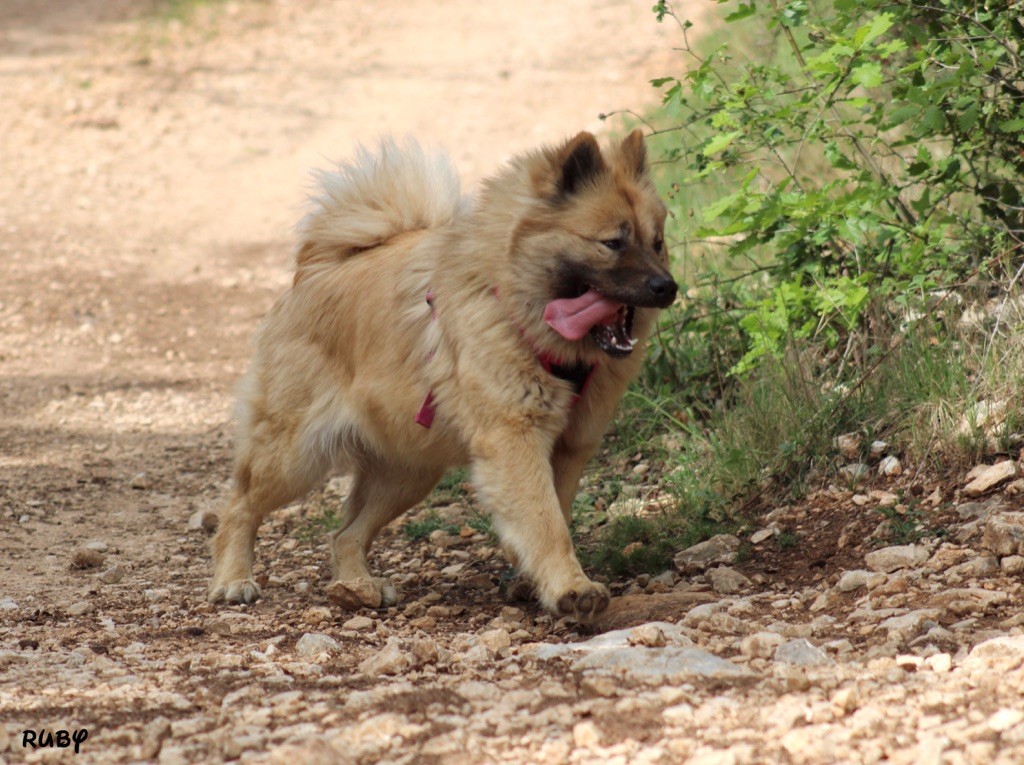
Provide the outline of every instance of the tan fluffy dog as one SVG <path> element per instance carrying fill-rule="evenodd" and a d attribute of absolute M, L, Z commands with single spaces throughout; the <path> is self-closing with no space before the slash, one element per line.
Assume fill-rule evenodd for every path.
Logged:
<path fill-rule="evenodd" d="M 656 311 L 674 301 L 677 286 L 669 274 L 663 236 L 666 211 L 649 178 L 642 135 L 637 131 L 603 153 L 590 133 L 516 158 L 486 183 L 476 201 L 461 199 L 457 177 L 445 156 L 428 156 L 414 144 L 382 143 L 377 154 L 361 151 L 353 162 L 320 176 L 322 191 L 301 227 L 294 284 L 270 312 L 257 337 L 255 358 L 241 389 L 234 495 L 221 517 L 214 543 L 215 568 L 209 600 L 247 603 L 260 596 L 252 571 L 256 531 L 267 513 L 306 494 L 332 472 L 350 473 L 354 481 L 331 545 L 335 580 L 369 578 L 365 554 L 378 531 L 427 495 L 448 467 L 469 463 L 478 494 L 511 561 L 529 578 L 545 608 L 586 622 L 608 605 L 608 590 L 587 578 L 575 556 L 569 532 L 570 508 L 585 464 L 597 448 L 620 397 L 637 372 Z M 395 596 L 382 580 L 373 580 L 387 603 Z"/>

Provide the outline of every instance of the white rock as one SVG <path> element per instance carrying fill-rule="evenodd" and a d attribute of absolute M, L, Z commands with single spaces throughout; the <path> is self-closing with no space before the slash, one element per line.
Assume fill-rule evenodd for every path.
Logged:
<path fill-rule="evenodd" d="M 714 590 L 721 594 L 733 594 L 750 584 L 750 580 L 746 576 L 732 568 L 725 566 L 719 566 L 708 570 L 707 575 L 711 582 Z"/>
<path fill-rule="evenodd" d="M 358 665 L 359 672 L 365 675 L 373 676 L 398 674 L 411 666 L 411 659 L 400 648 L 398 644 L 392 638 L 381 651 L 365 660 Z"/>
<path fill-rule="evenodd" d="M 888 477 L 894 477 L 902 474 L 902 466 L 899 459 L 893 456 L 887 456 L 880 461 L 878 468 L 878 475 Z"/>
<path fill-rule="evenodd" d="M 504 629 L 498 628 L 483 632 L 479 636 L 480 644 L 484 646 L 493 654 L 502 654 L 508 651 L 511 645 L 510 633 Z"/>
<path fill-rule="evenodd" d="M 94 607 L 92 603 L 87 601 L 80 601 L 67 607 L 65 610 L 68 615 L 76 617 L 85 615 L 93 611 Z"/>
<path fill-rule="evenodd" d="M 1024 555 L 1024 512 L 999 512 L 989 516 L 984 524 L 982 544 L 985 548 L 1000 556 Z"/>
<path fill-rule="evenodd" d="M 988 727 L 994 731 L 1001 733 L 1014 727 L 1024 720 L 1024 711 L 1018 709 L 1004 708 L 999 710 L 990 716 L 987 721 Z"/>
<path fill-rule="evenodd" d="M 123 579 L 125 572 L 123 568 L 118 563 L 97 575 L 97 577 L 103 584 L 115 584 L 119 582 Z"/>
<path fill-rule="evenodd" d="M 340 649 L 339 643 L 332 637 L 323 633 L 305 633 L 299 639 L 296 644 L 295 649 L 297 654 L 305 658 L 314 658 L 324 654 L 329 654 Z"/>
<path fill-rule="evenodd" d="M 372 629 L 376 623 L 374 619 L 361 615 L 357 615 L 347 620 L 342 624 L 342 628 L 348 630 L 363 631 Z"/>
<path fill-rule="evenodd" d="M 868 465 L 861 463 L 854 463 L 840 468 L 838 472 L 841 478 L 851 486 L 855 486 L 861 483 L 870 473 L 870 469 Z"/>
<path fill-rule="evenodd" d="M 996 637 L 976 645 L 962 664 L 967 669 L 993 669 L 1000 670 L 1004 669 L 1017 668 L 1024 659 L 1024 635 Z"/>
<path fill-rule="evenodd" d="M 908 613 L 894 616 L 885 619 L 878 625 L 879 629 L 889 633 L 889 637 L 907 640 L 919 634 L 925 626 L 927 622 L 936 620 L 940 614 L 939 609 L 918 609 Z"/>
<path fill-rule="evenodd" d="M 817 666 L 835 663 L 826 653 L 805 639 L 800 638 L 788 641 L 778 646 L 775 652 L 775 658 L 776 662 L 782 662 L 799 666 Z"/>
<path fill-rule="evenodd" d="M 683 573 L 698 573 L 717 563 L 728 563 L 733 561 L 736 552 L 740 545 L 740 540 L 735 535 L 719 534 L 703 542 L 681 551 L 675 555 L 674 562 L 677 569 Z"/>
<path fill-rule="evenodd" d="M 1017 476 L 1016 464 L 1011 460 L 1005 460 L 993 465 L 980 465 L 971 470 L 966 479 L 967 483 L 963 491 L 965 496 L 972 497 L 980 496 L 1001 484 Z"/>
<path fill-rule="evenodd" d="M 601 740 L 601 731 L 593 721 L 585 720 L 574 725 L 572 733 L 574 742 L 577 747 L 588 748 L 592 748 L 600 744 Z"/>
<path fill-rule="evenodd" d="M 851 592 L 860 588 L 864 587 L 871 589 L 880 585 L 886 581 L 886 575 L 881 573 L 864 570 L 852 570 L 843 573 L 835 588 L 841 592 Z"/>
<path fill-rule="evenodd" d="M 761 631 L 747 636 L 740 642 L 740 654 L 748 658 L 758 658 L 767 659 L 773 656 L 777 648 L 785 642 L 785 638 L 778 633 Z"/>
<path fill-rule="evenodd" d="M 940 673 L 949 672 L 952 668 L 952 657 L 947 653 L 939 653 L 926 657 L 925 663 L 933 672 Z"/>
<path fill-rule="evenodd" d="M 851 461 L 857 460 L 860 455 L 860 450 L 863 438 L 859 433 L 849 433 L 838 436 L 835 440 L 834 446 L 846 460 Z"/>
<path fill-rule="evenodd" d="M 887 442 L 880 440 L 875 440 L 870 444 L 869 453 L 872 458 L 879 458 L 889 449 L 889 445 Z"/>
<path fill-rule="evenodd" d="M 668 639 L 664 631 L 658 624 L 652 623 L 636 626 L 630 631 L 629 640 L 629 644 L 650 647 L 662 647 L 668 644 Z"/>
<path fill-rule="evenodd" d="M 926 547 L 914 545 L 902 545 L 883 548 L 869 553 L 865 555 L 865 563 L 871 570 L 886 573 L 903 568 L 908 568 L 924 564 L 930 558 L 930 552 Z"/>

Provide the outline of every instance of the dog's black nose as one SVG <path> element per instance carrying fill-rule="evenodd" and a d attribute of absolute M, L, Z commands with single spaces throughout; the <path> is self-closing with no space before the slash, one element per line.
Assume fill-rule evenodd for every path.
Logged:
<path fill-rule="evenodd" d="M 678 288 L 676 283 L 671 277 L 658 275 L 649 279 L 646 284 L 647 289 L 654 298 L 656 303 L 660 307 L 666 307 L 671 304 L 677 293 Z"/>

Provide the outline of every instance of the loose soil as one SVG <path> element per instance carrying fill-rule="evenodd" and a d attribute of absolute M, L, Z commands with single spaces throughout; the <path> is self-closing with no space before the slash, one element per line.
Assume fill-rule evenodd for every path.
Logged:
<path fill-rule="evenodd" d="M 800 695 L 808 723 L 819 724 L 815 705 L 839 683 L 802 679 L 750 662 L 768 677 L 755 704 L 736 687 L 718 699 L 718 686 L 637 692 L 588 679 L 557 661 L 513 660 L 507 647 L 483 648 L 474 637 L 489 630 L 510 634 L 513 652 L 526 642 L 582 640 L 588 635 L 502 594 L 508 566 L 461 507 L 441 508 L 457 529 L 414 540 L 399 527 L 385 531 L 372 563 L 402 587 L 403 603 L 353 625 L 323 594 L 328 577 L 324 532 L 345 488 L 343 481 L 276 515 L 261 532 L 257 565 L 268 596 L 253 607 L 213 608 L 203 600 L 209 572 L 207 531 L 187 524 L 224 500 L 230 469 L 232 389 L 245 367 L 253 329 L 289 281 L 291 227 L 301 214 L 308 172 L 387 132 L 449 148 L 468 188 L 512 153 L 586 129 L 606 131 L 600 113 L 647 107 L 656 97 L 647 81 L 679 66 L 670 28 L 656 24 L 647 3 L 292 0 L 192 3 L 119 0 L 4 0 L 0 15 L 0 520 L 0 556 L 9 562 L 0 572 L 0 761 L 126 762 L 131 761 L 418 762 L 682 762 L 835 761 L 803 757 L 800 742 L 760 724 L 722 734 L 707 721 Z M 861 529 L 851 555 L 798 555 L 770 546 L 754 552 L 741 568 L 766 595 L 736 610 L 752 622 L 807 611 L 810 588 L 833 584 L 844 568 L 856 568 L 876 519 L 839 492 L 828 509 L 834 526 Z M 1017 704 L 1013 689 L 972 683 L 969 691 L 945 686 L 934 726 L 972 710 L 988 715 Z M 1012 625 L 1014 599 L 999 601 L 943 650 L 956 654 Z M 837 618 L 815 634 L 865 651 L 878 644 L 843 621 L 856 605 L 850 594 L 813 613 Z M 80 752 L 22 748 L 22 730 L 89 729 Z M 393 639 L 419 659 L 394 677 L 358 668 Z M 917 728 L 874 727 L 885 740 L 855 761 L 870 761 L 918 746 Z M 990 762 L 1002 749 L 990 730 L 955 741 L 963 762 Z M 693 604 L 718 598 L 702 579 L 679 595 L 657 618 L 679 620 Z M 311 631 L 334 636 L 340 648 L 318 658 L 295 655 L 298 640 Z M 712 624 L 699 644 L 725 657 L 737 656 L 736 636 L 722 637 Z M 834 532 L 796 513 L 786 521 L 811 541 Z M 662 712 L 684 696 L 694 704 L 694 716 Z M 634 582 L 613 582 L 615 592 L 659 594 Z M 520 704 L 521 718 L 501 710 L 495 694 Z M 716 748 L 707 735 L 719 735 L 724 759 L 698 759 Z M 84 545 L 101 556 L 93 561 L 72 557 Z M 1019 584 L 1002 578 L 997 586 L 1019 595 Z M 653 616 L 639 606 L 631 623 Z M 872 665 L 876 681 L 891 666 Z M 890 694 L 886 715 L 902 701 Z M 603 732 L 592 741 L 591 718 Z"/>

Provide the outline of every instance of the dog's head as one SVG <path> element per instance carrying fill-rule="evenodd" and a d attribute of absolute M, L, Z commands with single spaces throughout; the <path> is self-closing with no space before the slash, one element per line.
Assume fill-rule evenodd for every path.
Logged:
<path fill-rule="evenodd" d="M 637 311 L 669 307 L 677 294 L 677 286 L 670 273 L 664 238 L 664 224 L 667 212 L 649 176 L 643 137 L 638 129 L 603 153 L 593 135 L 583 132 L 558 147 L 535 154 L 527 166 L 536 202 L 517 228 L 512 255 L 518 280 L 538 291 L 528 299 L 535 312 L 540 309 L 552 344 L 574 343 L 576 355 L 594 357 L 596 349 L 617 359 L 631 354 L 636 343 Z"/>

